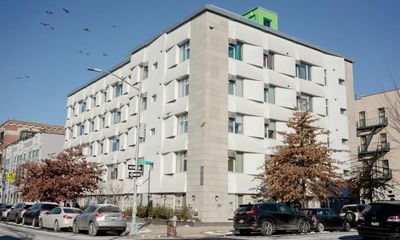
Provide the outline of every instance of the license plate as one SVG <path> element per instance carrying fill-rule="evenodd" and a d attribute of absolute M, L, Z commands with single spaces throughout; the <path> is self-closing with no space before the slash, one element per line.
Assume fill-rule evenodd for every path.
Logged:
<path fill-rule="evenodd" d="M 379 226 L 379 222 L 371 222 L 371 225 L 374 226 Z"/>
<path fill-rule="evenodd" d="M 112 220 L 117 220 L 119 218 L 115 216 L 113 216 L 109 218 Z"/>
<path fill-rule="evenodd" d="M 244 223 L 244 221 L 245 220 L 241 219 L 240 218 L 239 223 Z"/>

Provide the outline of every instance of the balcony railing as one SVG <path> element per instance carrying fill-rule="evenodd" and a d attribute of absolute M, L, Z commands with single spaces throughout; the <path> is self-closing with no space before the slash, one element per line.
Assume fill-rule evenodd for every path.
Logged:
<path fill-rule="evenodd" d="M 378 148 L 370 148 L 369 150 L 368 146 L 364 145 L 359 146 L 358 149 L 358 154 L 366 154 L 381 153 L 385 153 L 390 151 L 390 143 L 388 142 L 382 142 L 376 147 Z"/>
<path fill-rule="evenodd" d="M 374 168 L 371 172 L 370 174 L 363 174 L 361 178 L 363 180 L 368 180 L 372 178 L 374 180 L 381 180 L 388 181 L 392 179 L 392 169 L 386 168 L 379 168 L 379 170 L 376 168 Z"/>
<path fill-rule="evenodd" d="M 360 119 L 357 123 L 357 130 L 367 129 L 373 127 L 384 127 L 388 125 L 388 121 L 387 117 L 378 117 L 380 118 L 368 119 Z"/>

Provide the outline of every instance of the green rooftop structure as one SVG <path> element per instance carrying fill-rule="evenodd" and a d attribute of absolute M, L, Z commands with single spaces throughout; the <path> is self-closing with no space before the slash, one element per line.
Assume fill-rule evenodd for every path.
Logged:
<path fill-rule="evenodd" d="M 277 30 L 278 30 L 278 14 L 274 12 L 268 10 L 261 7 L 257 7 L 243 14 L 243 16 L 251 20 L 253 20 L 261 25 L 272 28 L 272 29 Z"/>

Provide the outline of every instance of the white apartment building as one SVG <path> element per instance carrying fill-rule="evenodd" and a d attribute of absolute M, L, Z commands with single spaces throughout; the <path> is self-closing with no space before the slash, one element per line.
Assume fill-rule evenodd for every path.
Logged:
<path fill-rule="evenodd" d="M 10 172 L 16 173 L 17 167 L 24 163 L 31 162 L 37 162 L 47 158 L 51 154 L 58 153 L 63 150 L 64 140 L 65 138 L 63 134 L 51 133 L 32 133 L 32 134 L 14 143 L 8 145 L 3 152 L 3 173 Z M 1 190 L 2 201 L 11 204 L 16 203 L 21 201 L 19 190 L 12 182 L 5 181 L 5 179 L 2 179 L 3 186 Z"/>
<path fill-rule="evenodd" d="M 261 170 L 265 160 L 273 153 L 272 148 L 281 143 L 281 136 L 276 132 L 286 130 L 286 122 L 296 108 L 311 112 L 320 118 L 316 126 L 330 130 L 329 141 L 331 147 L 351 151 L 356 155 L 352 61 L 340 55 L 261 25 L 241 16 L 214 6 L 206 6 L 130 52 L 127 58 L 109 71 L 133 84 L 142 84 L 141 106 L 138 106 L 138 93 L 113 75 L 103 74 L 70 93 L 67 102 L 67 119 L 65 127 L 65 148 L 88 142 L 87 154 L 89 159 L 107 167 L 105 187 L 96 194 L 104 197 L 120 195 L 119 203 L 122 207 L 131 205 L 132 180 L 127 178 L 127 164 L 133 164 L 135 149 L 139 144 L 139 158 L 153 162 L 153 167 L 146 166 L 138 189 L 144 205 L 148 192 L 155 204 L 164 204 L 172 207 L 190 205 L 203 221 L 214 222 L 228 221 L 238 204 L 253 201 L 258 183 L 253 179 Z M 334 158 L 341 160 L 341 171 L 349 169 L 348 163 L 350 152 L 335 153 Z M 138 108 L 141 109 L 139 143 L 135 142 Z M 151 181 L 147 181 L 150 169 Z"/>

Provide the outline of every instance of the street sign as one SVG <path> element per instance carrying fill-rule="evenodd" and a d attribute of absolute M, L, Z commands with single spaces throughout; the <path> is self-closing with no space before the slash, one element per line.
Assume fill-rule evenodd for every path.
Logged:
<path fill-rule="evenodd" d="M 138 160 L 138 164 L 146 165 L 150 165 L 153 163 L 151 161 L 145 160 Z"/>
<path fill-rule="evenodd" d="M 142 165 L 136 165 L 138 166 L 134 165 L 128 165 L 128 170 L 133 171 L 138 171 L 143 172 L 144 166 Z"/>
<path fill-rule="evenodd" d="M 131 178 L 136 178 L 141 177 L 142 173 L 139 171 L 129 171 L 128 174 L 128 178 L 133 179 Z"/>
<path fill-rule="evenodd" d="M 8 171 L 6 174 L 6 180 L 9 182 L 13 182 L 15 179 L 15 173 L 12 171 Z"/>

